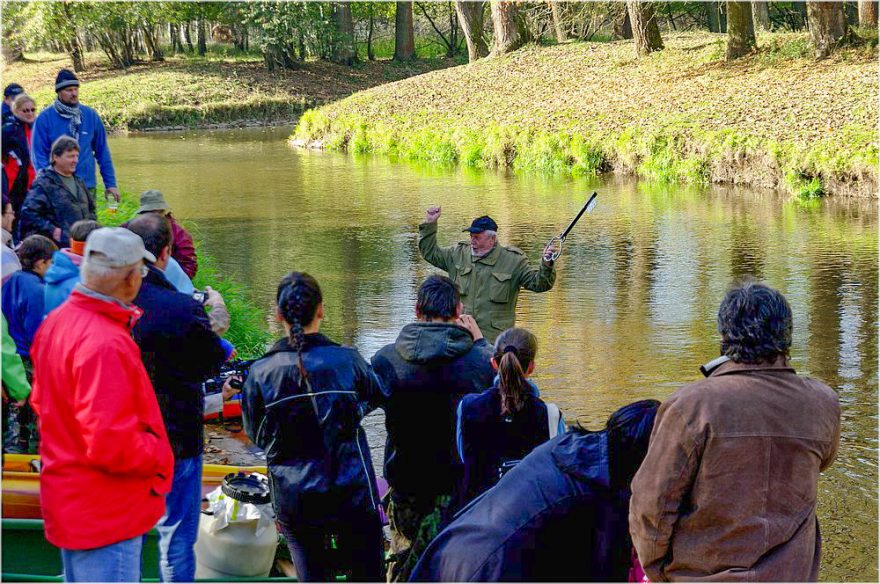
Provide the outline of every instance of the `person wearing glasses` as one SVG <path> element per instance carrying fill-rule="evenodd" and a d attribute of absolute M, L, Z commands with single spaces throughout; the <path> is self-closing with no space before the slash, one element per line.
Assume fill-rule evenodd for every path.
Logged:
<path fill-rule="evenodd" d="M 32 234 L 41 234 L 54 240 L 59 247 L 70 247 L 70 228 L 75 222 L 85 219 L 96 220 L 96 206 L 94 197 L 87 188 L 83 180 L 75 175 L 80 152 L 78 142 L 69 136 L 60 136 L 52 146 L 51 166 L 40 171 L 25 199 L 20 219 L 19 234 L 22 238 Z"/>
<path fill-rule="evenodd" d="M 8 195 L 16 215 L 20 215 L 22 206 L 26 195 L 32 184 L 35 177 L 35 173 L 30 154 L 32 135 L 32 127 L 35 119 L 36 109 L 35 101 L 25 93 L 20 93 L 13 99 L 11 107 L 11 116 L 2 125 L 2 156 L 3 170 L 6 176 L 8 187 Z"/>

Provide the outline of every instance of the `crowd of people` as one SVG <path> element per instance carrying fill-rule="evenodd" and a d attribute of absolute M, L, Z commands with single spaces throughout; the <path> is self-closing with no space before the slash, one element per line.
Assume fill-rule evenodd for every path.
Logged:
<path fill-rule="evenodd" d="M 301 581 L 502 581 L 817 580 L 821 542 L 816 513 L 818 476 L 834 460 L 841 431 L 837 394 L 820 381 L 796 374 L 789 361 L 793 314 L 782 293 L 752 279 L 733 284 L 720 303 L 717 322 L 722 356 L 700 368 L 706 378 L 679 389 L 663 403 L 651 399 L 623 405 L 598 432 L 567 425 L 560 408 L 544 400 L 531 377 L 539 363 L 537 337 L 514 324 L 519 290 L 549 291 L 557 272 L 551 245 L 534 268 L 521 250 L 498 243 L 498 223 L 483 215 L 465 229 L 471 239 L 445 248 L 436 242 L 440 207 L 431 207 L 419 228 L 422 257 L 449 275 L 431 275 L 419 286 L 413 321 L 368 361 L 356 348 L 340 345 L 320 332 L 325 314 L 320 282 L 308 274 L 294 271 L 281 278 L 276 295 L 276 318 L 286 334 L 252 365 L 241 392 L 244 431 L 266 454 L 274 513 Z M 56 82 L 57 101 L 26 127 L 26 94 L 6 87 L 4 106 L 4 185 L 28 184 L 23 196 L 4 191 L 2 316 L 4 453 L 39 450 L 42 458 L 40 498 L 47 540 L 60 548 L 66 581 L 139 581 L 143 535 L 156 526 L 159 534 L 159 568 L 162 581 L 192 581 L 195 573 L 194 545 L 198 534 L 206 400 L 202 386 L 235 352 L 223 336 L 231 323 L 222 297 L 208 288 L 203 301 L 191 285 L 198 264 L 190 236 L 174 220 L 161 192 L 144 191 L 137 214 L 121 228 L 101 227 L 95 218 L 95 159 L 110 195 L 119 196 L 100 118 L 77 103 L 77 77 L 62 70 Z M 381 498 L 361 420 L 377 407 L 384 410 L 387 435 L 383 471 L 390 490 Z M 24 157 L 6 150 L 7 124 L 36 137 L 27 159 L 37 172 L 9 174 Z M 388 516 L 390 539 L 387 555 L 380 511 Z M 237 391 L 228 380 L 220 398 L 228 399 Z"/>

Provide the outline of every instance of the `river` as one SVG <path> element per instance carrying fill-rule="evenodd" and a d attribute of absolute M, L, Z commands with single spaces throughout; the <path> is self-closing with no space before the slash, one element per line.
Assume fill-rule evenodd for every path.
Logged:
<path fill-rule="evenodd" d="M 290 270 L 308 271 L 318 279 L 324 291 L 326 315 L 322 331 L 334 339 L 355 346 L 368 358 L 413 319 L 417 285 L 435 270 L 420 258 L 417 247 L 418 226 L 428 205 L 441 204 L 440 243 L 454 243 L 473 217 L 489 213 L 499 223 L 499 240 L 519 247 L 535 262 L 548 239 L 563 229 L 593 190 L 600 192 L 596 210 L 581 221 L 566 242 L 555 287 L 545 294 L 521 293 L 517 323 L 533 331 L 540 341 L 534 378 L 544 398 L 559 404 L 568 422 L 599 429 L 613 410 L 641 398 L 663 399 L 681 385 L 699 378 L 699 365 L 719 355 L 715 315 L 728 283 L 744 274 L 755 276 L 784 291 L 795 313 L 792 361 L 797 371 L 823 379 L 839 393 L 844 417 L 839 458 L 821 479 L 819 511 L 823 538 L 823 581 L 877 581 L 878 218 L 876 201 L 833 200 L 802 204 L 776 192 L 734 188 L 650 184 L 614 177 L 579 179 L 433 167 L 375 157 L 295 150 L 285 143 L 290 127 L 116 136 L 109 140 L 122 189 L 136 193 L 152 187 L 162 190 L 178 218 L 190 222 L 223 273 L 246 285 L 275 332 L 273 301 L 278 280 Z M 375 462 L 381 461 L 382 419 L 369 419 Z"/>

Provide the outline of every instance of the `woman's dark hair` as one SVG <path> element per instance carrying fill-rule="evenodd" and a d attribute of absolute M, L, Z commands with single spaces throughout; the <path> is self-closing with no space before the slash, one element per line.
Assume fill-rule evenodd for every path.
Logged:
<path fill-rule="evenodd" d="M 54 158 L 62 155 L 66 152 L 72 150 L 80 151 L 78 141 L 67 135 L 62 135 L 54 141 L 51 147 L 50 165 L 54 165 Z"/>
<path fill-rule="evenodd" d="M 55 243 L 50 239 L 41 235 L 32 235 L 25 238 L 17 249 L 16 252 L 23 270 L 32 270 L 38 261 L 51 259 L 54 252 L 58 249 Z"/>
<path fill-rule="evenodd" d="M 494 359 L 498 365 L 499 389 L 501 397 L 501 415 L 513 414 L 521 409 L 531 392 L 525 373 L 530 365 L 534 360 L 537 352 L 537 339 L 532 333 L 525 329 L 519 328 L 509 328 L 496 339 Z"/>
<path fill-rule="evenodd" d="M 640 401 L 624 406 L 611 415 L 606 425 L 606 431 L 608 436 L 609 460 L 612 481 L 618 484 L 629 484 L 643 461 L 646 455 L 657 412 L 661 402 L 651 399 Z"/>
<path fill-rule="evenodd" d="M 290 344 L 298 351 L 299 366 L 302 380 L 307 376 L 302 357 L 302 350 L 305 342 L 303 328 L 314 320 L 318 308 L 322 301 L 322 294 L 317 281 L 309 274 L 297 272 L 292 272 L 282 279 L 278 287 L 276 299 L 278 308 L 284 320 L 291 326 L 290 335 Z"/>
<path fill-rule="evenodd" d="M 85 219 L 74 222 L 70 228 L 70 239 L 76 241 L 85 242 L 90 233 L 95 230 L 101 228 L 101 226 L 96 220 Z"/>
<path fill-rule="evenodd" d="M 737 363 L 748 363 L 771 362 L 781 355 L 788 356 L 792 337 L 792 312 L 790 306 L 784 296 L 776 290 L 749 278 L 733 285 L 728 291 L 719 308 L 717 325 L 721 338 L 721 353 Z"/>
<path fill-rule="evenodd" d="M 435 318 L 448 319 L 455 317 L 457 308 L 460 301 L 460 294 L 458 285 L 448 277 L 437 275 L 432 275 L 423 282 L 418 291 L 416 309 L 421 317 L 427 319 Z"/>

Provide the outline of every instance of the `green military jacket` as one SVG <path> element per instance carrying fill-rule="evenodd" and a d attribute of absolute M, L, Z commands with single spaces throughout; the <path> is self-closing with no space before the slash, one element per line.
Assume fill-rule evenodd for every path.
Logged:
<path fill-rule="evenodd" d="M 440 247 L 437 242 L 437 223 L 425 223 L 420 225 L 419 249 L 425 260 L 448 273 L 449 277 L 459 285 L 465 313 L 473 316 L 487 340 L 492 344 L 500 333 L 515 325 L 515 311 L 520 289 L 524 288 L 536 292 L 543 292 L 551 289 L 555 281 L 555 268 L 545 266 L 542 260 L 539 268 L 532 268 L 523 252 L 517 248 L 498 245 L 484 257 L 474 260 L 469 242 L 464 241 L 448 247 Z"/>

